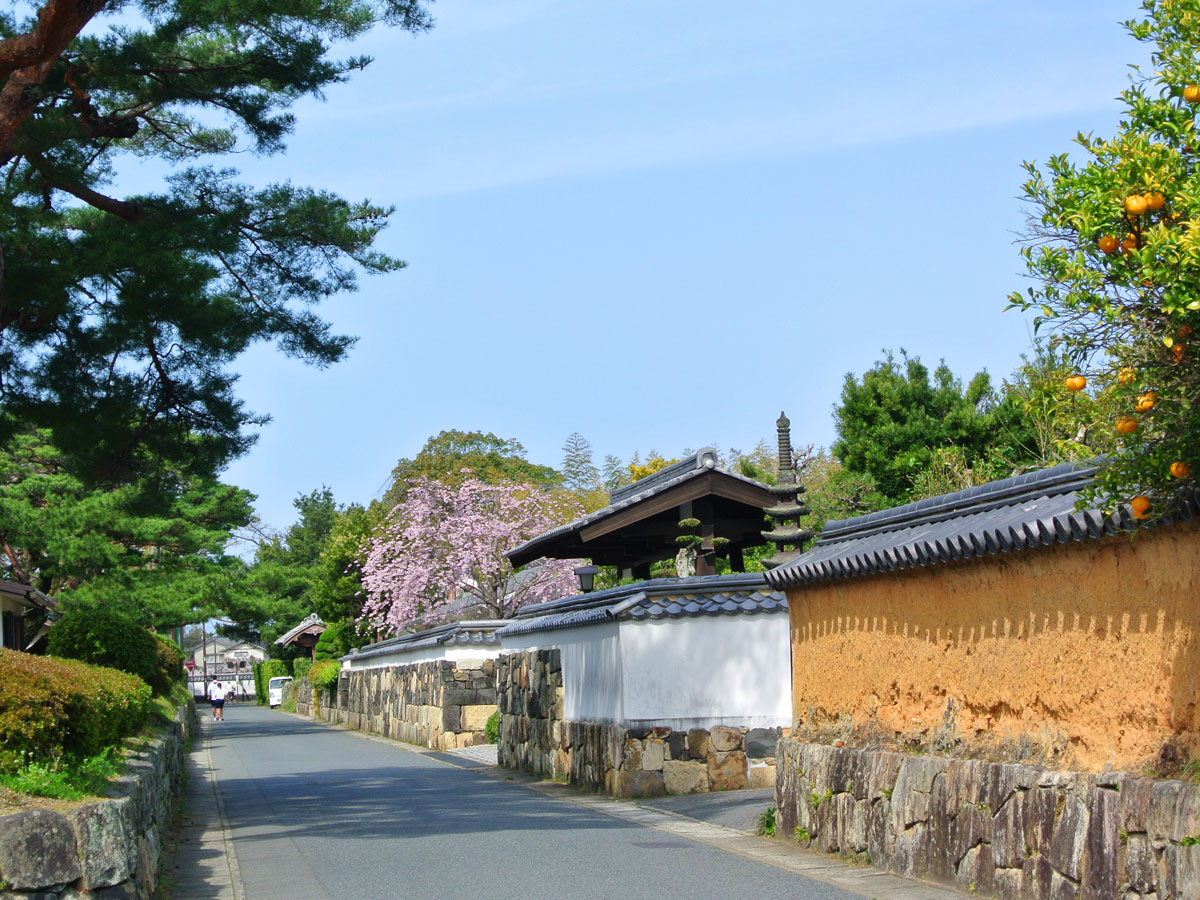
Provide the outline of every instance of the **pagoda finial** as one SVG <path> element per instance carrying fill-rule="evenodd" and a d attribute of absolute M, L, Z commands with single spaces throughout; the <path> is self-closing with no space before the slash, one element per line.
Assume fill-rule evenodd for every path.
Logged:
<path fill-rule="evenodd" d="M 791 484 L 796 482 L 793 453 L 790 438 L 790 422 L 783 411 L 777 421 L 778 471 L 778 480 L 780 484 L 786 483 Z"/>
<path fill-rule="evenodd" d="M 768 489 L 779 498 L 778 505 L 763 509 L 765 513 L 773 519 L 773 530 L 762 535 L 777 546 L 771 558 L 761 560 L 765 567 L 773 568 L 785 562 L 801 552 L 805 541 L 812 538 L 813 532 L 807 528 L 801 528 L 799 520 L 810 513 L 800 496 L 807 492 L 798 475 L 790 437 L 790 422 L 782 411 L 777 423 L 778 443 L 778 476 L 776 484 Z"/>

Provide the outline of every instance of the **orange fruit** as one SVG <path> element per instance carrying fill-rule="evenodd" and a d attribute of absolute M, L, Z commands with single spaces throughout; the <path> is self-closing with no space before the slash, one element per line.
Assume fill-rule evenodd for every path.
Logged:
<path fill-rule="evenodd" d="M 1139 495 L 1130 500 L 1130 504 L 1134 517 L 1138 519 L 1143 519 L 1148 516 L 1151 502 L 1147 497 Z"/>
<path fill-rule="evenodd" d="M 1134 194 L 1127 197 L 1124 202 L 1124 208 L 1126 212 L 1132 216 L 1139 216 L 1146 212 L 1147 208 L 1147 202 L 1145 196 L 1138 194 Z"/>
<path fill-rule="evenodd" d="M 1162 209 L 1165 204 L 1165 197 L 1160 191 L 1151 191 L 1143 196 L 1146 201 L 1147 209 L 1152 210 L 1157 210 Z"/>
<path fill-rule="evenodd" d="M 1129 254 L 1138 249 L 1138 243 L 1135 235 L 1129 234 L 1121 243 L 1120 247 L 1124 254 Z"/>
<path fill-rule="evenodd" d="M 1183 343 L 1176 343 L 1170 348 L 1175 362 L 1177 363 L 1183 360 L 1185 353 L 1185 349 Z"/>
<path fill-rule="evenodd" d="M 1181 340 L 1185 340 L 1192 335 L 1193 331 L 1192 326 L 1185 324 L 1178 329 L 1178 338 Z"/>
<path fill-rule="evenodd" d="M 1137 431 L 1139 426 L 1136 418 L 1129 416 L 1120 416 L 1116 421 L 1116 430 L 1122 434 L 1130 434 Z"/>
<path fill-rule="evenodd" d="M 1139 396 L 1134 409 L 1139 412 L 1147 412 L 1153 408 L 1157 400 L 1156 392 L 1150 391 Z"/>
<path fill-rule="evenodd" d="M 1117 379 L 1119 384 L 1124 385 L 1131 383 L 1136 379 L 1137 375 L 1136 371 L 1130 367 L 1123 367 L 1118 371 Z"/>
<path fill-rule="evenodd" d="M 1110 254 L 1116 252 L 1119 248 L 1120 244 L 1116 236 L 1111 234 L 1102 236 L 1098 242 L 1099 249 L 1106 254 Z"/>
<path fill-rule="evenodd" d="M 1175 461 L 1170 466 L 1170 474 L 1177 479 L 1186 479 L 1190 473 L 1190 467 L 1186 462 L 1180 461 Z"/>
<path fill-rule="evenodd" d="M 1085 377 L 1079 374 L 1075 374 L 1065 378 L 1065 385 L 1068 391 L 1074 392 L 1078 392 L 1083 390 L 1087 383 Z"/>
<path fill-rule="evenodd" d="M 1190 103 L 1200 103 L 1200 85 L 1191 84 L 1186 86 L 1183 91 L 1184 100 Z"/>

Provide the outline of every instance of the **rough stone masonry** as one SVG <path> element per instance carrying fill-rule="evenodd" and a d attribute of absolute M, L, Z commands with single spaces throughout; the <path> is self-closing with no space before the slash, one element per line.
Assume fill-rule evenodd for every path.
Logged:
<path fill-rule="evenodd" d="M 302 686 L 297 698 L 297 711 L 329 721 L 431 748 L 445 750 L 487 743 L 486 722 L 496 710 L 495 661 L 490 659 L 445 660 L 342 671 L 335 690 L 324 692 L 305 691 Z"/>
<path fill-rule="evenodd" d="M 127 760 L 126 771 L 117 781 L 110 797 L 61 811 L 45 809 L 27 810 L 0 819 L 0 898 L 16 900 L 72 900 L 87 897 L 103 900 L 147 900 L 157 895 L 157 881 L 173 806 L 183 785 L 186 745 L 194 727 L 194 706 L 181 707 L 166 734 L 140 749 Z"/>
<path fill-rule="evenodd" d="M 605 792 L 619 798 L 658 796 L 772 786 L 775 779 L 775 748 L 781 729 L 753 729 L 720 725 L 680 731 L 650 723 L 639 726 L 565 720 L 560 650 L 544 649 L 502 655 L 497 662 L 497 684 L 500 719 L 498 762 L 503 766 Z"/>
<path fill-rule="evenodd" d="M 777 789 L 780 834 L 789 839 L 906 876 L 946 883 L 979 896 L 1015 900 L 1137 900 L 1197 900 L 1200 896 L 1200 786 L 1115 772 L 1092 775 L 1058 772 L 1036 766 L 922 756 L 781 740 Z"/>

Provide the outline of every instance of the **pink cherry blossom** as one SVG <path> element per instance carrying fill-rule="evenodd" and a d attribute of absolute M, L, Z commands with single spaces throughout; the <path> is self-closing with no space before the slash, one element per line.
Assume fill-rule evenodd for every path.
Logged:
<path fill-rule="evenodd" d="M 395 635 L 411 625 L 429 625 L 461 616 L 468 608 L 476 608 L 491 618 L 510 618 L 521 605 L 556 599 L 579 591 L 572 570 L 580 560 L 537 560 L 516 573 L 502 553 L 583 513 L 575 500 L 528 484 L 490 485 L 471 477 L 456 488 L 428 478 L 412 479 L 406 499 L 394 508 L 361 554 L 365 600 L 360 620 L 382 634 Z"/>

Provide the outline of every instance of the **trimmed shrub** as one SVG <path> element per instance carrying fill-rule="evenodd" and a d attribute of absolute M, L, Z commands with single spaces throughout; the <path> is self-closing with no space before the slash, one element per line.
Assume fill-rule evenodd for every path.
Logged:
<path fill-rule="evenodd" d="M 330 660 L 337 660 L 348 653 L 351 648 L 349 642 L 355 638 L 352 624 L 347 622 L 339 622 L 331 625 L 320 635 L 314 649 L 314 657 L 315 661 Z"/>
<path fill-rule="evenodd" d="M 49 633 L 49 651 L 52 655 L 116 669 L 138 676 L 152 688 L 155 694 L 167 694 L 172 682 L 165 677 L 160 664 L 158 643 L 153 635 L 133 619 L 101 606 L 75 604 L 66 608 Z"/>
<path fill-rule="evenodd" d="M 500 716 L 499 709 L 491 714 L 485 725 L 485 734 L 486 738 L 490 744 L 497 744 L 499 736 L 499 724 Z"/>
<path fill-rule="evenodd" d="M 329 660 L 314 662 L 309 672 L 309 679 L 314 690 L 328 690 L 336 685 L 341 668 L 340 662 Z"/>
<path fill-rule="evenodd" d="M 10 771 L 29 761 L 56 761 L 65 756 L 90 757 L 141 728 L 152 706 L 151 688 L 137 676 L 72 660 L 41 657 L 0 648 L 0 768 Z"/>
<path fill-rule="evenodd" d="M 293 663 L 293 676 L 296 681 L 302 680 L 306 676 L 313 665 L 313 661 L 309 659 L 296 659 Z"/>

